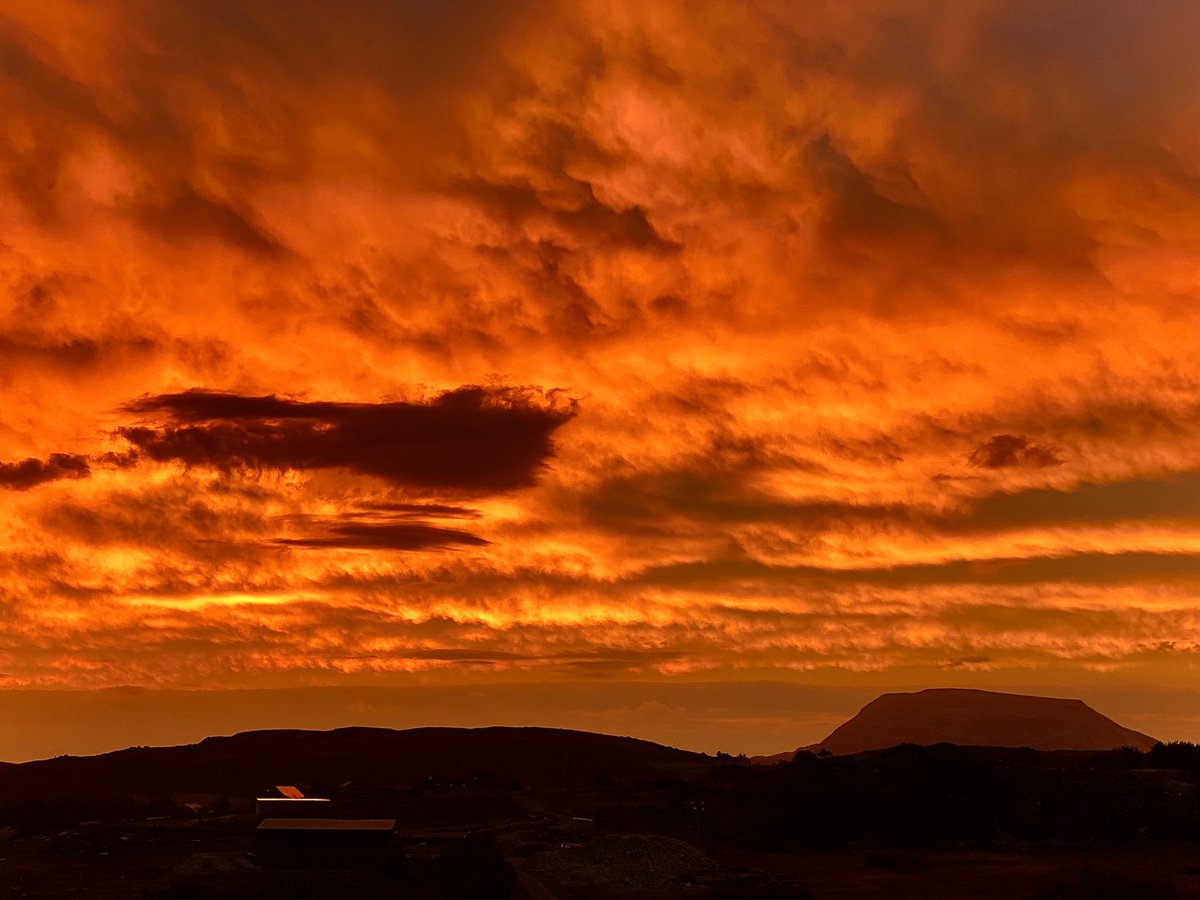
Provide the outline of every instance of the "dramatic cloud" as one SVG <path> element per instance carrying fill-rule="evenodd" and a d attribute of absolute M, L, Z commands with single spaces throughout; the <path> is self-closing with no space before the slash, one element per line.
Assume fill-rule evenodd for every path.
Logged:
<path fill-rule="evenodd" d="M 0 487 L 18 490 L 26 490 L 42 483 L 64 478 L 82 478 L 89 474 L 90 468 L 86 457 L 72 454 L 54 453 L 45 460 L 30 458 L 16 463 L 0 463 Z"/>
<path fill-rule="evenodd" d="M 122 453 L 109 452 L 90 457 L 78 454 L 52 453 L 45 459 L 28 458 L 18 462 L 0 462 L 0 489 L 24 491 L 44 483 L 61 479 L 73 479 L 86 478 L 92 471 L 93 465 L 112 467 L 126 467 L 136 463 L 136 454 L 127 451 Z"/>
<path fill-rule="evenodd" d="M 397 3 L 244 0 L 0 3 L 0 649 L 0 670 L 10 686 L 225 686 L 365 683 L 804 680 L 817 684 L 947 683 L 1089 686 L 1095 699 L 1115 685 L 1185 687 L 1195 683 L 1200 497 L 1200 170 L 1197 166 L 1200 10 L 1189 2 L 753 2 Z"/>
<path fill-rule="evenodd" d="M 449 529 L 418 522 L 351 522 L 332 523 L 323 528 L 318 535 L 300 538 L 279 538 L 276 542 L 283 545 L 314 548 L 349 548 L 407 550 L 446 547 L 456 545 L 483 545 L 489 542 L 470 533 L 457 529 Z"/>
<path fill-rule="evenodd" d="M 1043 468 L 1063 464 L 1063 460 L 1055 449 L 1032 444 L 1028 439 L 1022 436 L 1003 434 L 996 435 L 973 451 L 968 458 L 973 465 L 994 469 L 1012 467 Z"/>
<path fill-rule="evenodd" d="M 573 414 L 573 407 L 538 401 L 530 391 L 461 388 L 440 394 L 428 403 L 355 404 L 287 401 L 273 396 L 247 397 L 198 390 L 144 398 L 124 406 L 127 412 L 166 414 L 169 423 L 160 428 L 122 427 L 117 432 L 150 459 L 229 469 L 237 466 L 275 470 L 340 468 L 385 479 L 399 485 L 441 489 L 499 491 L 529 486 L 552 453 L 551 434 Z"/>

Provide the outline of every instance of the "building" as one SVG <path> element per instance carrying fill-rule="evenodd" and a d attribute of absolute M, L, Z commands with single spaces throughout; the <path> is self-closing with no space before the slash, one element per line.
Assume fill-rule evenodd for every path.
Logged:
<path fill-rule="evenodd" d="M 274 817 L 287 818 L 320 818 L 330 816 L 330 801 L 325 798 L 307 797 L 298 787 L 291 785 L 278 785 L 267 791 L 265 796 L 256 798 L 256 815 L 260 818 Z"/>
<path fill-rule="evenodd" d="M 396 822 L 389 819 L 266 818 L 258 827 L 256 834 L 256 856 L 260 865 L 271 868 L 382 868 L 392 860 Z"/>

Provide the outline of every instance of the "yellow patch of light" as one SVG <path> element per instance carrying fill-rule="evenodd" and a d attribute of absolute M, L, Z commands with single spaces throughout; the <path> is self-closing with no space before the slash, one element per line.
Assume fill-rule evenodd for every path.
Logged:
<path fill-rule="evenodd" d="M 199 596 L 180 598 L 170 598 L 145 596 L 128 598 L 124 601 L 126 605 L 151 607 L 163 609 L 193 610 L 217 607 L 262 606 L 282 606 L 294 603 L 321 601 L 311 593 L 289 593 L 272 595 L 232 594 L 213 596 Z"/>

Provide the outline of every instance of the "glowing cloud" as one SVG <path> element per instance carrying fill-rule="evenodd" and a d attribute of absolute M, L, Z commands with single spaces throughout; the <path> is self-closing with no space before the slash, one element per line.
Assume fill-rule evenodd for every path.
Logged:
<path fill-rule="evenodd" d="M 1185 685 L 1195 678 L 1200 395 L 1198 132 L 1200 11 L 1185 3 L 574 3 L 77 2 L 0 4 L 0 621 L 0 668 L 10 686 L 231 686 L 384 680 L 776 678 L 830 682 L 883 671 L 980 680 L 1042 671 L 1092 684 L 1102 670 L 1133 681 Z"/>

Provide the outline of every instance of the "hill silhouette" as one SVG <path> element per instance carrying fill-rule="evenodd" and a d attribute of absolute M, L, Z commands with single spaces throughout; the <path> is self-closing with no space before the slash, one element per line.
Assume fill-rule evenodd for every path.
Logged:
<path fill-rule="evenodd" d="M 1076 699 L 1060 699 L 968 689 L 939 688 L 910 693 L 890 693 L 879 696 L 811 749 L 843 755 L 904 744 L 931 745 L 945 742 L 962 746 L 1029 747 L 1040 750 L 1106 750 L 1128 746 L 1147 752 L 1156 742 L 1152 737 L 1124 727 Z"/>
<path fill-rule="evenodd" d="M 795 753 L 780 765 L 758 767 L 724 753 L 715 758 L 625 737 L 553 728 L 259 730 L 178 747 L 140 747 L 93 757 L 62 757 L 0 768 L 0 896 L 37 898 L 291 900 L 301 897 L 472 900 L 518 897 L 670 898 L 933 897 L 961 900 L 963 884 L 986 880 L 989 896 L 1062 898 L 1054 866 L 1077 868 L 1081 854 L 1112 849 L 1129 877 L 1112 896 L 1175 899 L 1194 893 L 1151 893 L 1147 870 L 1190 882 L 1200 821 L 1197 748 L 1191 744 L 1155 745 L 1153 749 L 1062 750 L 905 744 L 850 754 Z M 333 818 L 394 819 L 402 862 L 372 870 L 325 872 L 266 868 L 257 854 L 253 796 L 271 785 L 292 783 L 328 799 Z M 806 890 L 811 871 L 821 873 L 823 889 Z"/>
<path fill-rule="evenodd" d="M 274 784 L 338 785 L 348 781 L 397 785 L 411 785 L 432 777 L 463 780 L 483 771 L 493 778 L 529 786 L 578 787 L 594 783 L 601 775 L 632 778 L 651 777 L 712 762 L 708 756 L 632 738 L 548 728 L 526 727 L 384 729 L 356 727 L 324 731 L 286 730 L 251 731 L 226 737 L 210 737 L 196 744 L 171 747 L 138 747 L 90 757 L 62 757 L 0 767 L 0 804 L 26 798 L 90 800 L 122 796 L 154 796 L 189 792 L 248 797 Z"/>

